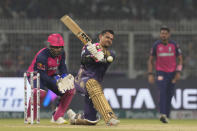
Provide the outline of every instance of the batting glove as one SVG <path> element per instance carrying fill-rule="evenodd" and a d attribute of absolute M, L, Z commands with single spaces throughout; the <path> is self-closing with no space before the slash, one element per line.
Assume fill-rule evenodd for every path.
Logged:
<path fill-rule="evenodd" d="M 95 44 L 89 43 L 88 44 L 87 48 L 90 53 L 99 61 L 102 61 L 104 58 L 104 53 L 100 50 L 98 51 Z"/>

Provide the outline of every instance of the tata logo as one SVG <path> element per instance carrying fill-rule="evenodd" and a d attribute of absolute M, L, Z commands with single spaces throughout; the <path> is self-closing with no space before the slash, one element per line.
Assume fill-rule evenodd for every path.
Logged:
<path fill-rule="evenodd" d="M 148 89 L 144 88 L 139 89 L 137 93 L 137 89 L 133 88 L 118 88 L 115 94 L 115 90 L 112 88 L 106 88 L 105 87 L 104 92 L 106 98 L 109 102 L 112 108 L 117 109 L 121 108 L 125 109 L 129 109 L 131 108 L 135 109 L 139 109 L 143 107 L 144 104 L 146 109 L 153 109 L 155 108 L 155 104 L 151 95 L 150 91 Z M 117 96 L 120 96 L 121 98 L 121 102 L 119 102 Z M 135 99 L 131 99 L 134 97 L 135 97 Z"/>
<path fill-rule="evenodd" d="M 188 109 L 192 109 L 197 110 L 197 89 L 191 88 L 189 89 L 177 89 L 175 94 L 173 98 L 171 104 L 172 102 L 172 107 L 175 109 L 181 109 L 179 108 Z"/>
<path fill-rule="evenodd" d="M 154 100 L 149 89 L 147 88 L 139 88 L 141 89 L 133 88 L 118 88 L 115 92 L 115 89 L 113 88 L 105 88 L 104 91 L 105 96 L 109 103 L 113 109 L 140 109 L 144 108 L 149 109 L 155 109 L 156 107 L 155 101 L 156 102 L 159 100 Z M 189 89 L 176 89 L 174 97 L 172 98 L 172 102 L 171 102 L 173 110 L 174 109 L 187 109 L 196 110 L 197 108 L 197 89 L 191 88 Z"/>

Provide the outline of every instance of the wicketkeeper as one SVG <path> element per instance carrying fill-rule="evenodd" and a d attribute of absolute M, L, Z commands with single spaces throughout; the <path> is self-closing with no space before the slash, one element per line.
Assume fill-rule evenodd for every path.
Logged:
<path fill-rule="evenodd" d="M 59 103 L 56 108 L 52 116 L 52 118 L 51 122 L 60 124 L 64 124 L 68 122 L 63 118 L 64 114 L 68 107 L 71 101 L 74 94 L 75 94 L 74 81 L 74 77 L 70 74 L 68 74 L 67 68 L 65 62 L 65 53 L 63 49 L 64 47 L 64 41 L 61 35 L 59 34 L 52 34 L 48 36 L 48 39 L 49 47 L 44 48 L 39 51 L 35 56 L 32 62 L 27 71 L 27 72 L 31 72 L 36 71 L 40 73 L 40 101 L 42 102 L 44 99 L 46 95 L 46 91 L 49 89 L 54 92 L 57 96 L 60 96 Z M 36 92 L 37 88 L 34 88 L 34 109 L 36 109 L 37 104 L 36 102 L 37 96 Z M 30 121 L 30 101 L 29 104 L 27 112 L 28 121 Z M 36 110 L 34 110 L 34 119 L 36 119 Z M 36 77 L 34 80 L 35 84 L 36 82 Z"/>
<path fill-rule="evenodd" d="M 77 114 L 72 110 L 71 109 L 67 111 L 68 116 L 70 120 L 71 124 L 78 125 L 96 125 L 99 121 L 100 120 L 97 116 L 97 110 L 103 118 L 106 124 L 109 125 L 118 125 L 120 121 L 117 118 L 110 106 L 104 95 L 100 82 L 102 82 L 104 76 L 109 66 L 115 57 L 115 55 L 113 51 L 108 49 L 112 44 L 112 42 L 114 38 L 114 32 L 111 30 L 105 30 L 100 33 L 99 38 L 99 43 L 89 44 L 83 47 L 81 55 L 81 65 L 78 73 L 76 77 L 75 78 L 75 85 L 77 92 L 81 93 L 81 94 L 85 95 L 85 100 L 84 98 L 85 103 L 84 108 L 84 113 L 80 114 Z"/>

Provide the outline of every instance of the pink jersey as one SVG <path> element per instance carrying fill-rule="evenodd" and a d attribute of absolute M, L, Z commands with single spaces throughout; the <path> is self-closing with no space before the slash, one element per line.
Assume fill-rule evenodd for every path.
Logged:
<path fill-rule="evenodd" d="M 151 55 L 156 57 L 156 64 L 155 62 L 156 70 L 159 71 L 170 72 L 174 72 L 176 69 L 176 57 L 180 55 L 181 55 L 181 51 L 179 47 L 175 42 L 170 40 L 168 44 L 166 45 L 162 44 L 161 40 L 159 40 L 155 42 L 151 51 Z"/>
<path fill-rule="evenodd" d="M 45 72 L 48 76 L 52 76 L 57 73 L 58 69 L 60 73 L 63 74 L 67 73 L 67 69 L 65 63 L 65 55 L 64 50 L 61 55 L 55 57 L 54 58 L 51 54 L 48 48 L 44 48 L 40 50 L 35 56 L 30 66 L 29 67 L 27 72 L 37 71 L 41 72 L 39 71 Z"/>

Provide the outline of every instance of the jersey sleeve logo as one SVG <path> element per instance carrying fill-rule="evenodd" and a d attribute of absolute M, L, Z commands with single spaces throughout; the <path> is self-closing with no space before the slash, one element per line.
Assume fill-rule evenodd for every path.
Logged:
<path fill-rule="evenodd" d="M 44 66 L 42 63 L 37 63 L 37 68 L 41 70 L 46 70 L 45 64 Z"/>

